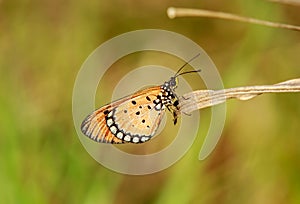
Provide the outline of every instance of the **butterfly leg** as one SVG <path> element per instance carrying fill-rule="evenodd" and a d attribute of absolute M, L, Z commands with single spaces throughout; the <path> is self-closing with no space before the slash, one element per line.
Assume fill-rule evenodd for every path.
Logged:
<path fill-rule="evenodd" d="M 187 97 L 187 98 L 183 96 L 181 97 L 185 100 L 191 99 L 189 98 L 191 97 Z"/>
<path fill-rule="evenodd" d="M 188 116 L 191 116 L 192 114 L 184 112 L 181 112 L 184 114 Z"/>
<path fill-rule="evenodd" d="M 170 106 L 166 106 L 168 110 L 168 111 L 172 112 L 170 108 L 168 107 Z"/>

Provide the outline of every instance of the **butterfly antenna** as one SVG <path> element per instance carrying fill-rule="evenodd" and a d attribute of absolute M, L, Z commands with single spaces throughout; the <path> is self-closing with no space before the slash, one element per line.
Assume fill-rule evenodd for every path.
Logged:
<path fill-rule="evenodd" d="M 181 73 L 176 75 L 176 77 L 180 76 L 181 75 L 190 73 L 201 72 L 201 69 L 197 70 L 194 70 Z"/>
<path fill-rule="evenodd" d="M 176 73 L 174 77 L 176 77 L 182 74 L 178 74 L 184 67 L 196 58 L 201 54 L 199 52 L 197 55 L 192 58 L 181 67 L 179 69 Z M 193 72 L 195 72 L 194 70 Z"/>

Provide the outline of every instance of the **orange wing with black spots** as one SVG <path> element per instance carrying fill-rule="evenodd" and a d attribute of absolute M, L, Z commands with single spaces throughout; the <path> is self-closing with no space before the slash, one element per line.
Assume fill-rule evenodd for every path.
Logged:
<path fill-rule="evenodd" d="M 162 100 L 163 93 L 165 93 L 161 86 L 157 86 L 149 88 L 137 92 L 131 95 L 115 101 L 96 110 L 88 116 L 85 119 L 82 123 L 81 129 L 84 134 L 93 140 L 104 143 L 142 143 L 147 141 L 154 136 L 158 128 L 164 113 L 166 102 Z"/>

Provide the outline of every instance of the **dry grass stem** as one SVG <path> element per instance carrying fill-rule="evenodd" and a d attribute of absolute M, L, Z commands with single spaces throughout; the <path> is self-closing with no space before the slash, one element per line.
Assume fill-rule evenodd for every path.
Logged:
<path fill-rule="evenodd" d="M 300 0 L 267 0 L 269 1 L 277 3 L 287 4 L 295 6 L 300 6 Z"/>
<path fill-rule="evenodd" d="M 261 20 L 253 18 L 245 17 L 233 14 L 213 11 L 200 9 L 180 8 L 175 8 L 171 7 L 167 9 L 167 11 L 168 17 L 172 19 L 178 17 L 206 17 L 224 19 L 243 22 L 262 25 L 272 27 L 279 28 L 283 28 L 293 30 L 300 31 L 300 26 L 296 26 L 287 24 L 277 23 L 264 20 Z"/>
<path fill-rule="evenodd" d="M 224 102 L 228 99 L 233 99 L 233 98 L 241 100 L 248 100 L 257 96 L 264 93 L 281 93 L 296 92 L 300 92 L 300 78 L 290 80 L 280 83 L 272 85 L 247 86 L 243 87 L 232 88 L 221 90 L 199 90 L 188 93 L 184 95 L 180 100 L 181 108 L 181 112 L 190 113 L 195 110 L 204 108 L 216 105 Z"/>

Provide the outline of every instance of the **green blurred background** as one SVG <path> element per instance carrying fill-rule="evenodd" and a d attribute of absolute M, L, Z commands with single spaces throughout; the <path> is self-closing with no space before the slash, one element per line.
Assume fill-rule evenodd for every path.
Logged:
<path fill-rule="evenodd" d="M 109 1 L 33 0 L 22 0 L 16 1 L 0 0 L 0 7 L 0 146 L 0 203 L 250 203 L 300 203 L 300 117 L 299 94 L 267 94 L 249 101 L 231 101 L 227 103 L 227 118 L 222 137 L 213 153 L 204 161 L 198 161 L 198 154 L 209 125 L 211 109 L 201 110 L 201 129 L 193 146 L 181 160 L 166 170 L 152 175 L 138 176 L 121 175 L 105 168 L 92 159 L 81 144 L 74 129 L 72 117 L 72 90 L 76 75 L 82 64 L 91 52 L 102 43 L 119 34 L 130 31 L 149 28 L 170 30 L 184 35 L 196 42 L 209 54 L 220 71 L 225 87 L 260 84 L 270 84 L 299 77 L 300 34 L 298 32 L 214 19 L 184 18 L 171 20 L 166 17 L 166 9 L 170 6 L 191 7 L 225 11 L 263 19 L 300 25 L 300 7 L 276 4 L 261 0 L 244 1 L 240 0 L 226 1 L 217 0 L 181 1 L 129 1 L 113 0 Z M 115 67 L 109 71 L 119 77 L 138 65 L 142 57 L 128 57 L 119 69 Z M 153 62 L 164 61 L 159 53 L 153 53 Z M 105 84 L 110 89 L 104 89 L 109 96 L 115 84 Z M 175 60 L 172 69 L 181 65 L 176 58 L 169 58 Z M 98 99 L 100 104 L 108 103 L 108 99 Z M 194 82 L 195 89 L 204 87 Z M 158 136 L 169 138 L 173 133 Z"/>

